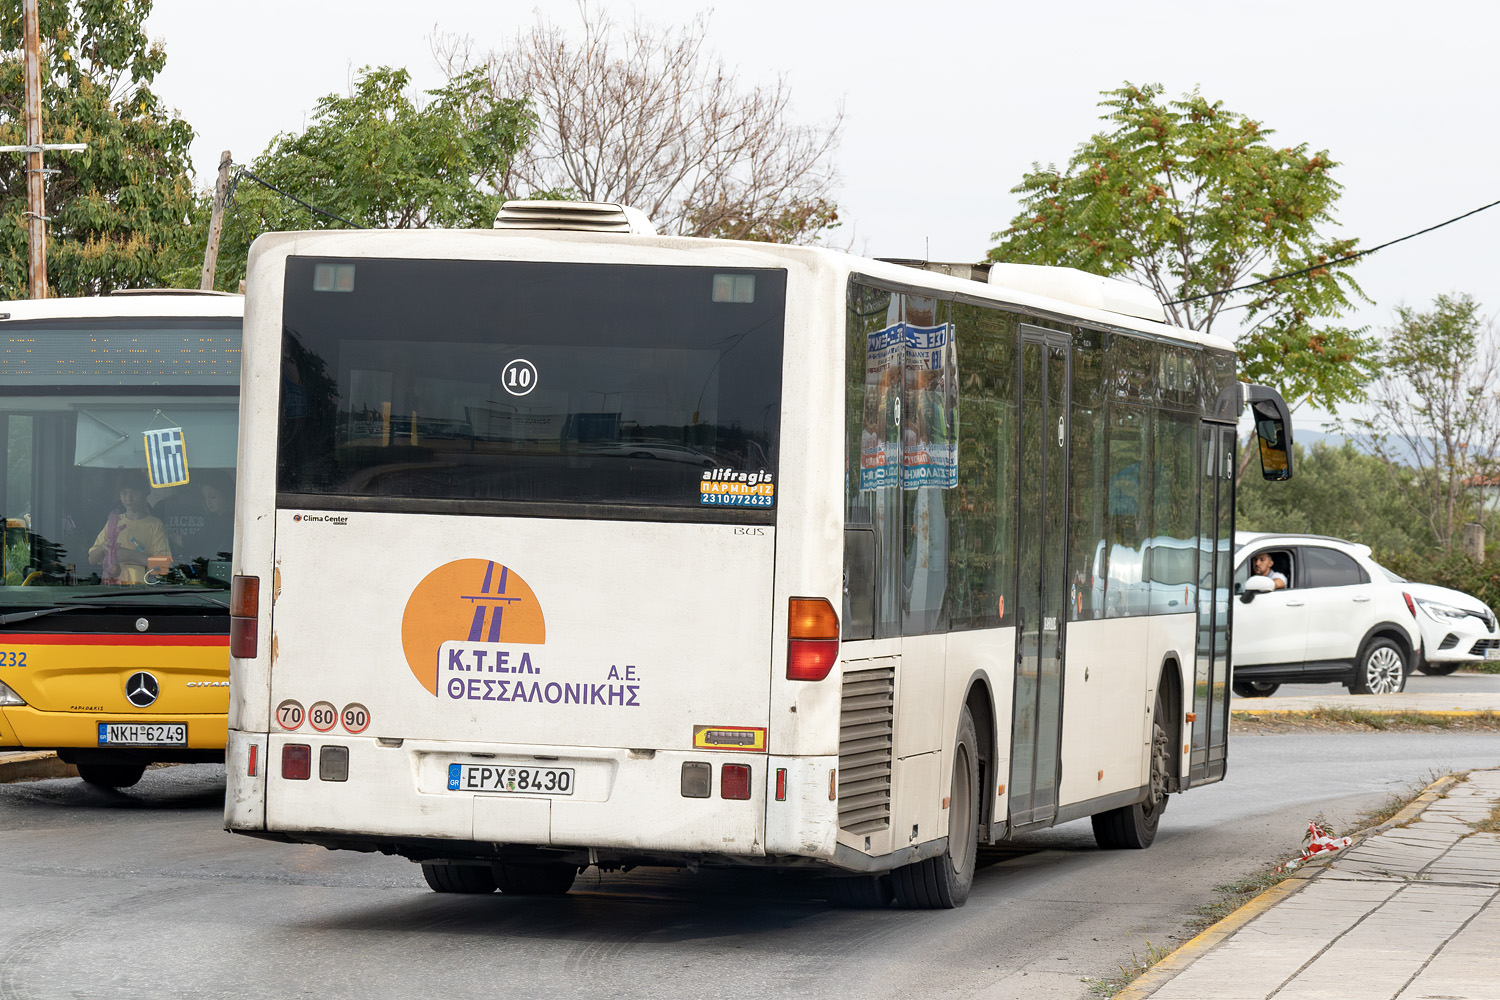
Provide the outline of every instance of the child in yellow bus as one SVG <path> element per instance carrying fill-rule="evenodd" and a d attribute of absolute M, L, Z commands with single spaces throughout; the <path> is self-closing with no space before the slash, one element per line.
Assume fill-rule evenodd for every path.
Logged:
<path fill-rule="evenodd" d="M 109 584 L 143 584 L 154 570 L 151 560 L 156 559 L 156 565 L 164 567 L 171 565 L 171 550 L 164 527 L 160 519 L 149 513 L 147 502 L 150 484 L 142 471 L 129 471 L 121 475 L 119 496 L 123 511 L 113 511 L 88 552 L 90 563 L 100 567 L 102 582 Z"/>

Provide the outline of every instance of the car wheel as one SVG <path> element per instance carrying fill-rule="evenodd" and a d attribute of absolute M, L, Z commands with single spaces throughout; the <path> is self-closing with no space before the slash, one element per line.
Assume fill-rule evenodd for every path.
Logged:
<path fill-rule="evenodd" d="M 1417 667 L 1422 673 L 1433 676 L 1446 676 L 1456 671 L 1461 664 L 1457 662 L 1440 663 L 1434 664 L 1424 659 Z"/>
<path fill-rule="evenodd" d="M 1354 680 L 1350 687 L 1351 692 L 1357 694 L 1392 694 L 1401 692 L 1405 687 L 1407 659 L 1405 654 L 1397 643 L 1388 638 L 1376 637 L 1369 642 L 1360 655 Z"/>
<path fill-rule="evenodd" d="M 138 783 L 146 770 L 146 764 L 95 764 L 76 764 L 79 775 L 85 782 L 99 787 L 120 788 L 130 787 Z"/>
<path fill-rule="evenodd" d="M 1281 683 L 1249 681 L 1234 681 L 1231 688 L 1235 694 L 1243 698 L 1269 697 L 1279 689 Z"/>

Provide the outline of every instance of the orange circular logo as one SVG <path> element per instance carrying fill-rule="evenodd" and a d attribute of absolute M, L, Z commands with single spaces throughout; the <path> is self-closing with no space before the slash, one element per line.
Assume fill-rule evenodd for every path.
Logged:
<path fill-rule="evenodd" d="M 415 677 L 432 695 L 437 695 L 438 658 L 443 642 L 464 641 L 480 643 L 544 643 L 545 625 L 542 610 L 531 588 L 521 576 L 500 563 L 483 559 L 461 559 L 442 565 L 428 574 L 413 591 L 403 612 L 402 641 L 406 660 Z"/>

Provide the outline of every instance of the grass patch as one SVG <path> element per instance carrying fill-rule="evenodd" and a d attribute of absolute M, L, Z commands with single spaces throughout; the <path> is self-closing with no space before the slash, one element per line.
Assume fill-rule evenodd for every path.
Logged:
<path fill-rule="evenodd" d="M 1468 715 L 1453 715 L 1404 710 L 1400 711 L 1371 710 L 1348 706 L 1323 706 L 1305 712 L 1265 713 L 1231 712 L 1232 719 L 1241 731 L 1279 732 L 1297 730 L 1345 731 L 1349 730 L 1376 731 L 1500 731 L 1500 713 L 1489 711 Z"/>
<path fill-rule="evenodd" d="M 1500 802 L 1496 802 L 1489 815 L 1484 819 L 1470 825 L 1478 832 L 1495 833 L 1500 833 Z"/>
<path fill-rule="evenodd" d="M 1133 951 L 1128 962 L 1119 965 L 1120 975 L 1100 980 L 1089 980 L 1090 993 L 1095 996 L 1108 998 L 1116 995 L 1150 968 L 1159 962 L 1171 953 L 1171 949 L 1152 944 L 1148 939 L 1145 943 L 1145 955 L 1140 955 Z"/>
<path fill-rule="evenodd" d="M 1489 674 L 1500 674 L 1500 661 L 1482 661 L 1471 665 L 1467 668 L 1478 671 L 1477 672 Z"/>
<path fill-rule="evenodd" d="M 1271 868 L 1215 887 L 1216 900 L 1198 908 L 1187 922 L 1186 929 L 1189 936 L 1195 936 L 1265 891 L 1288 877 L 1287 873 Z"/>

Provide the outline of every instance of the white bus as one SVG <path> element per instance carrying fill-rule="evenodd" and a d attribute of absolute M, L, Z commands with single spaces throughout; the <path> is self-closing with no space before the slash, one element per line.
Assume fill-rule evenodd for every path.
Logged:
<path fill-rule="evenodd" d="M 508 205 L 494 231 L 321 232 L 262 236 L 250 259 L 231 640 L 228 830 L 271 839 L 394 854 L 419 862 L 432 889 L 451 892 L 565 893 L 581 868 L 700 864 L 822 867 L 847 898 L 925 908 L 962 905 L 973 877 L 976 845 L 1088 815 L 1104 847 L 1147 847 L 1169 794 L 1224 775 L 1235 425 L 1248 393 L 1260 415 L 1269 477 L 1289 476 L 1286 408 L 1273 391 L 1238 385 L 1229 343 L 1163 324 L 1161 305 L 1137 288 L 1076 272 L 1004 265 L 962 276 L 818 249 L 655 236 L 613 206 Z"/>

